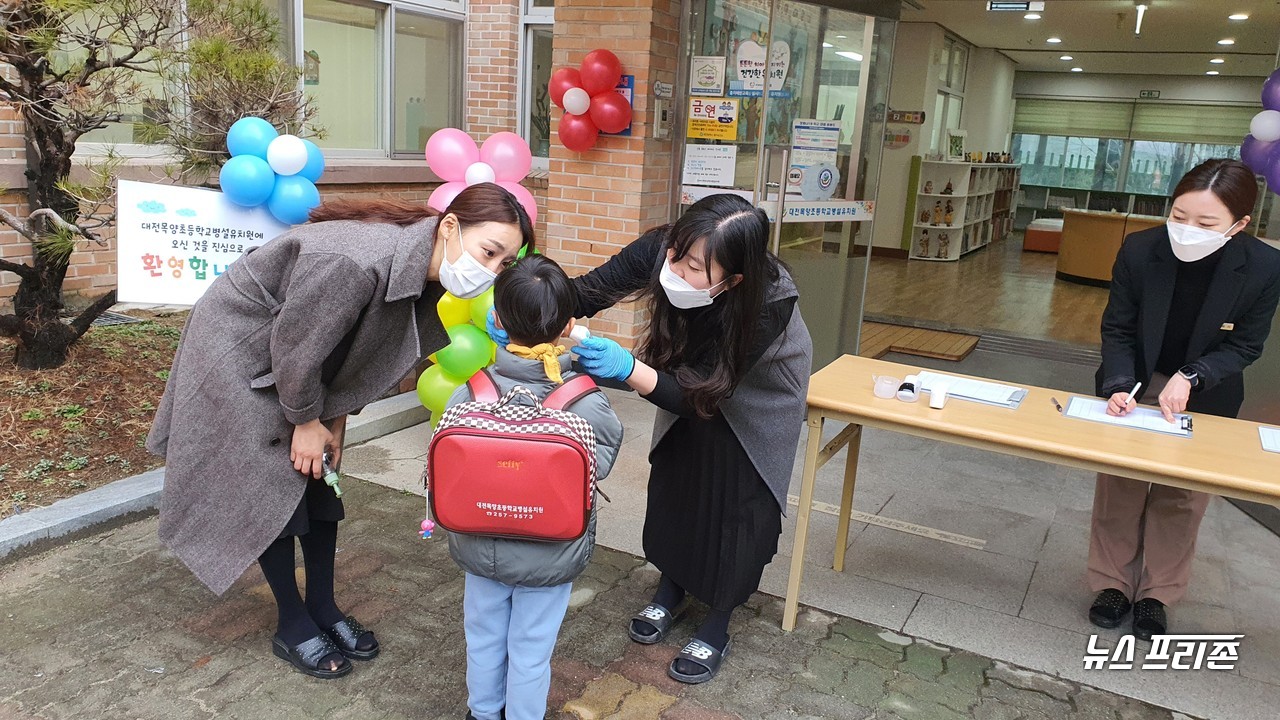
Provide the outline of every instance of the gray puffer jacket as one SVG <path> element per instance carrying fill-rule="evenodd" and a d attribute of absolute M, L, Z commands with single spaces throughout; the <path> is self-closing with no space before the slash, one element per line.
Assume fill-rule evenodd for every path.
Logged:
<path fill-rule="evenodd" d="M 451 558 L 466 572 L 509 585 L 531 587 L 550 587 L 570 582 L 585 569 L 593 553 L 596 527 L 596 514 L 593 510 L 587 531 L 581 538 L 566 542 L 541 542 L 448 533 Z M 587 421 L 594 429 L 596 441 L 597 481 L 604 479 L 610 472 L 622 443 L 623 427 L 603 393 L 593 393 L 566 408 Z M 495 366 L 490 369 L 501 395 L 518 385 L 527 388 L 540 398 L 545 398 L 556 386 L 546 375 L 541 361 L 520 358 L 500 348 Z M 449 406 L 473 400 L 469 388 L 464 384 L 451 397 Z M 562 378 L 567 381 L 576 374 L 569 370 L 569 355 L 561 356 Z"/>

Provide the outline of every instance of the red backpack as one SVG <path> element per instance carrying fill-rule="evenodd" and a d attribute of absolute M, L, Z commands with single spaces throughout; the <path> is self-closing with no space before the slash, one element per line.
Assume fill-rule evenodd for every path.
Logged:
<path fill-rule="evenodd" d="M 532 540 L 567 541 L 581 537 L 587 529 L 594 499 L 596 462 L 594 430 L 586 420 L 564 409 L 591 393 L 599 391 L 591 377 L 580 374 L 562 384 L 541 401 L 527 388 L 516 386 L 499 399 L 497 386 L 486 370 L 479 371 L 468 382 L 474 401 L 458 404 L 444 411 L 429 446 L 425 475 L 430 511 L 439 525 L 450 532 Z M 520 396 L 533 400 L 532 406 L 512 402 Z"/>

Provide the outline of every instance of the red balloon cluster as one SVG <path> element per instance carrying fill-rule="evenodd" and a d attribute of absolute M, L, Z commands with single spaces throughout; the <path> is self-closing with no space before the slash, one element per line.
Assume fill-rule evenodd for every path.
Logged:
<path fill-rule="evenodd" d="M 561 143 L 567 148 L 576 152 L 585 152 L 595 145 L 599 132 L 616 133 L 624 130 L 631 124 L 632 110 L 630 103 L 615 90 L 622 76 L 621 64 L 616 55 L 608 50 L 598 49 L 587 54 L 579 69 L 563 68 L 553 73 L 549 83 L 549 94 L 553 102 L 565 111 L 560 120 L 558 132 Z"/>

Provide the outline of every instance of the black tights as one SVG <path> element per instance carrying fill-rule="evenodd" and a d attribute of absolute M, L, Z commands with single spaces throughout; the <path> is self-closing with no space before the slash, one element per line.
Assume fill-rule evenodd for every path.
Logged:
<path fill-rule="evenodd" d="M 310 532 L 297 538 L 302 548 L 306 573 L 306 598 L 305 603 L 298 591 L 295 573 L 294 538 L 290 536 L 279 538 L 268 547 L 259 558 L 259 564 L 275 598 L 278 612 L 277 634 L 287 645 L 294 646 L 320 634 L 322 628 L 331 627 L 346 617 L 337 607 L 334 598 L 334 562 L 336 551 L 337 522 L 314 521 L 310 523 Z M 341 662 L 341 655 L 335 654 L 322 659 L 321 666 L 335 669 Z M 357 643 L 358 649 L 367 649 L 372 646 L 372 634 L 366 632 Z"/>

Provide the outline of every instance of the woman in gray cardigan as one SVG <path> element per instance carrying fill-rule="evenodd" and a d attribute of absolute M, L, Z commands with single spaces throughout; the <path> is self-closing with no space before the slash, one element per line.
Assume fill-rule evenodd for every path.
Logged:
<path fill-rule="evenodd" d="M 591 337 L 574 349 L 583 367 L 595 376 L 623 381 L 659 408 L 654 432 L 643 543 L 647 559 L 663 573 L 655 597 L 629 624 L 630 638 L 647 645 L 664 639 L 687 592 L 711 607 L 696 634 L 667 668 L 670 677 L 690 684 L 713 679 L 729 646 L 727 629 L 731 612 L 757 590 L 763 570 L 776 552 L 788 486 L 803 422 L 812 351 L 811 340 L 796 303 L 799 294 L 784 265 L 767 250 L 768 217 L 740 197 L 722 193 L 695 203 L 676 223 L 648 232 L 600 268 L 576 280 L 579 316 L 589 316 L 637 292 L 647 300 L 651 320 L 634 356 L 610 339 Z"/>
<path fill-rule="evenodd" d="M 213 591 L 222 595 L 256 558 L 279 606 L 273 652 L 303 673 L 320 678 L 340 677 L 352 670 L 347 658 L 372 659 L 379 649 L 373 634 L 339 610 L 332 595 L 337 524 L 343 517 L 342 501 L 321 480 L 325 451 L 339 464 L 347 415 L 378 399 L 425 357 L 450 343 L 435 308 L 445 291 L 471 298 L 483 292 L 521 249 L 534 243 L 531 220 L 515 197 L 495 184 L 469 186 L 440 216 L 424 206 L 399 201 L 329 202 L 312 212 L 310 221 L 245 254 L 214 282 L 190 313 L 146 447 L 166 459 L 165 485 L 161 500 L 160 539 Z M 305 604 L 294 580 L 294 537 L 302 547 L 307 579 Z"/>

